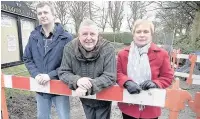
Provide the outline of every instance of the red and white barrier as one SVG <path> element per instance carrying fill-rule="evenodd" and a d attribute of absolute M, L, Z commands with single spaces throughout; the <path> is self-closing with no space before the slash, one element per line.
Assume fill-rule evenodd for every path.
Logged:
<path fill-rule="evenodd" d="M 83 98 L 87 98 L 101 100 L 105 100 L 112 101 L 129 103 L 146 105 L 162 107 L 169 109 L 170 111 L 169 119 L 177 119 L 179 111 L 184 109 L 185 105 L 185 103 L 189 103 L 193 110 L 197 115 L 197 119 L 199 114 L 198 110 L 199 110 L 198 104 L 199 100 L 196 100 L 192 101 L 192 98 L 190 94 L 186 91 L 179 88 L 179 80 L 175 80 L 175 82 L 172 87 L 172 89 L 152 89 L 147 91 L 143 91 L 139 94 L 134 94 L 130 95 L 125 89 L 121 88 L 117 85 L 108 88 L 103 90 L 95 95 L 81 97 Z M 2 74 L 1 79 L 2 84 L 1 87 L 3 92 L 1 93 L 5 96 L 2 99 L 2 105 L 3 119 L 8 119 L 8 114 L 4 88 L 10 88 L 24 90 L 40 92 L 55 94 L 62 95 L 72 96 L 76 96 L 76 93 L 68 88 L 66 84 L 65 85 L 62 81 L 56 80 L 51 80 L 47 85 L 43 86 L 39 85 L 34 78 L 18 76 L 6 75 Z"/>
<path fill-rule="evenodd" d="M 139 94 L 135 94 L 131 95 L 126 90 L 122 88 L 117 85 L 110 87 L 94 95 L 86 96 L 81 97 L 83 98 L 87 98 L 101 100 L 106 100 L 113 101 L 130 103 L 137 104 L 147 105 L 163 107 L 165 106 L 166 92 L 166 90 L 162 89 L 152 89 L 147 91 L 143 91 Z M 46 85 L 45 86 L 41 85 L 38 84 L 35 79 L 27 77 L 16 76 L 8 75 L 3 75 L 4 79 L 4 84 L 6 88 L 10 88 L 27 90 L 31 91 L 48 93 L 55 94 L 72 96 L 76 96 L 76 95 L 75 91 L 69 89 L 68 86 L 61 81 L 57 80 L 52 80 Z"/>
<path fill-rule="evenodd" d="M 189 73 L 175 72 L 175 74 L 173 75 L 181 77 L 188 78 L 187 81 L 189 84 L 195 84 L 200 85 L 200 75 L 195 75 L 193 74 L 194 66 L 196 62 L 200 62 L 200 56 L 195 55 L 191 54 L 192 55 L 183 54 L 179 54 L 176 52 L 175 51 L 172 55 L 173 59 L 173 62 L 171 64 L 172 66 L 178 68 L 178 64 L 180 59 L 189 59 L 191 63 L 190 70 L 190 72 Z M 175 64 L 175 60 L 177 59 L 177 64 Z"/>
<path fill-rule="evenodd" d="M 182 59 L 190 59 L 191 55 L 185 54 L 177 54 L 177 58 Z M 200 62 L 200 56 L 197 56 L 197 58 L 196 62 Z"/>

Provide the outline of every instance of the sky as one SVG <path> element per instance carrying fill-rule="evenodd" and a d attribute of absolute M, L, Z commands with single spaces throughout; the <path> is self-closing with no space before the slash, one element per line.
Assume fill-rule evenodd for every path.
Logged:
<path fill-rule="evenodd" d="M 128 27 L 127 21 L 126 20 L 127 14 L 131 12 L 129 7 L 128 7 L 126 2 L 125 1 L 124 8 L 124 17 L 122 21 L 122 25 L 120 31 L 121 32 L 130 32 L 129 28 Z M 152 12 L 147 12 L 146 17 L 148 17 L 148 19 L 153 21 L 154 19 L 155 21 L 155 12 L 154 12 L 150 11 Z M 74 33 L 75 33 L 75 29 L 73 25 L 74 24 L 70 24 L 66 25 L 68 31 Z M 101 0 L 96 1 L 98 0 L 94 1 L 94 2 L 96 5 L 101 7 L 105 1 Z M 109 25 L 108 23 L 104 32 L 112 32 L 112 30 L 110 26 Z M 150 5 L 148 9 L 153 9 L 151 8 L 156 6 L 155 5 L 151 4 L 153 5 Z M 100 31 L 101 31 L 101 30 L 99 27 Z"/>

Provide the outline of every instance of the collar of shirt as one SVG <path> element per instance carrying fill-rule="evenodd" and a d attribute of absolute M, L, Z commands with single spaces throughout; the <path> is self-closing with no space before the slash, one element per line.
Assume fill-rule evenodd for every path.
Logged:
<path fill-rule="evenodd" d="M 53 31 L 50 32 L 48 37 L 47 35 L 46 37 L 44 29 L 41 27 L 40 31 L 43 36 L 47 39 L 51 38 L 55 33 L 56 32 L 55 25 Z"/>

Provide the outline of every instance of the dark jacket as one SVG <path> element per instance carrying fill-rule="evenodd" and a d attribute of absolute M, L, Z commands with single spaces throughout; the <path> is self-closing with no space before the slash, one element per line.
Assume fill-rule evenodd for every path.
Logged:
<path fill-rule="evenodd" d="M 102 48 L 98 53 L 99 53 L 99 57 L 95 59 L 88 61 L 87 61 L 76 53 L 76 44 L 78 41 L 78 39 L 74 39 L 74 40 L 66 45 L 64 49 L 63 59 L 61 65 L 58 72 L 60 80 L 61 80 L 68 85 L 70 89 L 75 90 L 78 88 L 77 85 L 77 81 L 82 77 L 88 77 L 92 78 L 91 83 L 92 83 L 92 87 L 91 89 L 87 91 L 87 95 L 91 95 L 95 94 L 103 89 L 108 87 L 114 85 L 116 81 L 116 63 L 114 47 L 112 46 L 110 42 L 106 41 L 106 42 Z M 81 99 L 84 104 L 89 105 L 94 107 L 97 106 L 102 106 L 106 105 L 107 102 L 88 99 Z"/>
<path fill-rule="evenodd" d="M 174 80 L 174 72 L 172 68 L 171 69 L 170 60 L 167 51 L 164 51 L 166 50 L 160 48 L 153 43 L 152 43 L 149 49 L 148 54 L 152 77 L 152 81 L 157 84 L 158 87 L 163 89 L 169 87 L 172 83 L 173 78 Z M 132 117 L 139 118 L 155 118 L 160 116 L 161 114 L 161 108 L 159 107 L 149 106 L 145 106 L 144 110 L 143 111 L 139 111 L 139 105 L 133 104 L 135 105 L 131 105 L 126 103 L 118 103 L 119 109 L 124 113 Z M 128 80 L 133 80 L 135 79 L 130 79 L 127 75 L 127 68 L 128 58 L 130 46 L 122 50 L 118 53 L 117 68 L 117 82 L 119 85 L 119 86 L 123 87 L 125 82 Z"/>
<path fill-rule="evenodd" d="M 31 34 L 29 38 L 29 40 L 24 52 L 23 60 L 31 76 L 31 77 L 35 78 L 38 74 L 43 73 L 47 74 L 49 75 L 51 79 L 58 79 L 57 70 L 61 63 L 63 52 L 64 47 L 68 42 L 72 40 L 72 36 L 67 32 L 65 32 L 61 25 L 56 23 L 55 26 L 55 32 L 52 38 L 52 42 L 47 49 L 47 53 L 45 55 L 44 46 L 43 37 L 40 30 L 42 26 L 41 25 L 35 28 L 35 30 L 31 32 Z"/>

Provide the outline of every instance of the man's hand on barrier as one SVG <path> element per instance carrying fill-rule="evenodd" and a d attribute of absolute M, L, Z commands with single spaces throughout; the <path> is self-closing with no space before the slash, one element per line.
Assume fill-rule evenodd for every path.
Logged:
<path fill-rule="evenodd" d="M 76 92 L 76 95 L 79 96 L 85 96 L 87 91 L 88 90 L 83 89 L 79 87 L 78 87 L 75 92 Z"/>
<path fill-rule="evenodd" d="M 38 83 L 41 85 L 45 85 L 49 80 L 50 82 L 50 78 L 48 74 L 41 74 L 40 73 L 41 77 L 38 81 Z"/>
<path fill-rule="evenodd" d="M 142 89 L 138 86 L 140 85 L 136 85 L 138 84 L 133 81 L 126 81 L 124 85 L 124 86 L 130 94 L 139 94 Z"/>
<path fill-rule="evenodd" d="M 38 83 L 40 84 L 40 80 L 42 79 L 42 75 L 40 74 L 38 74 L 35 78 Z"/>
<path fill-rule="evenodd" d="M 149 80 L 145 81 L 140 84 L 140 87 L 144 90 L 148 90 L 152 88 L 158 88 L 158 87 L 153 81 Z"/>
<path fill-rule="evenodd" d="M 87 77 L 84 77 L 80 78 L 77 82 L 78 87 L 79 87 L 86 90 L 90 89 L 92 86 L 91 82 L 89 81 L 92 80 L 91 78 Z"/>

